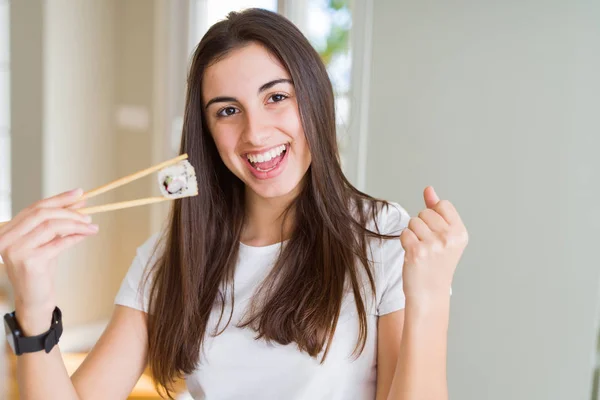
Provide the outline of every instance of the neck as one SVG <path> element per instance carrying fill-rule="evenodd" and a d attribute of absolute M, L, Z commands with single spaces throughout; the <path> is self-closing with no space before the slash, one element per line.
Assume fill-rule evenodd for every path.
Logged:
<path fill-rule="evenodd" d="M 286 209 L 296 197 L 298 191 L 297 189 L 286 195 L 274 198 L 264 198 L 259 196 L 254 192 L 246 187 L 245 194 L 245 213 L 246 217 L 245 224 L 242 231 L 241 238 L 242 243 L 252 246 L 261 247 L 281 242 L 288 239 L 291 235 L 293 227 L 294 215 L 294 210 L 290 211 L 284 225 L 284 213 Z"/>

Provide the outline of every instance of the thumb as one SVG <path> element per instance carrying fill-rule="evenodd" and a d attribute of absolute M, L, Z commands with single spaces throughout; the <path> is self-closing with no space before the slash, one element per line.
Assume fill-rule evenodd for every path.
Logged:
<path fill-rule="evenodd" d="M 424 191 L 424 197 L 425 203 L 427 208 L 433 208 L 440 200 L 432 186 L 428 186 Z"/>

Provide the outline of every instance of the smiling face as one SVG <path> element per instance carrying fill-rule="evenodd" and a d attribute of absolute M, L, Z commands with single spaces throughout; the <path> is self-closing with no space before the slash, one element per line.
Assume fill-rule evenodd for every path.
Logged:
<path fill-rule="evenodd" d="M 311 158 L 301 123 L 295 91 L 290 75 L 280 62 L 261 45 L 253 43 L 234 50 L 225 57 L 207 68 L 204 73 L 202 94 L 207 124 L 221 158 L 229 170 L 245 183 L 246 189 L 263 198 L 273 198 L 287 195 L 295 191 L 310 166 Z"/>

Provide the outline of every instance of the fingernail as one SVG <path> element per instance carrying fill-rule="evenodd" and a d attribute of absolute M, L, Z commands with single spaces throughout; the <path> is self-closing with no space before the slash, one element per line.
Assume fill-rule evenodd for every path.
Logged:
<path fill-rule="evenodd" d="M 73 196 L 80 197 L 83 193 L 83 189 L 79 188 L 71 191 L 70 194 Z"/>
<path fill-rule="evenodd" d="M 90 224 L 89 226 L 90 230 L 94 231 L 92 232 L 97 232 L 99 230 L 99 226 L 94 224 Z"/>

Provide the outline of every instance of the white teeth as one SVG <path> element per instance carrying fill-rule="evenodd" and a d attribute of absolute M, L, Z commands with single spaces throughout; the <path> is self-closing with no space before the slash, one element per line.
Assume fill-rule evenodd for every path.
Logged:
<path fill-rule="evenodd" d="M 282 145 L 278 147 L 264 153 L 251 155 L 249 153 L 247 156 L 248 160 L 253 163 L 261 162 L 265 162 L 270 160 L 278 156 L 286 149 L 286 145 Z"/>

